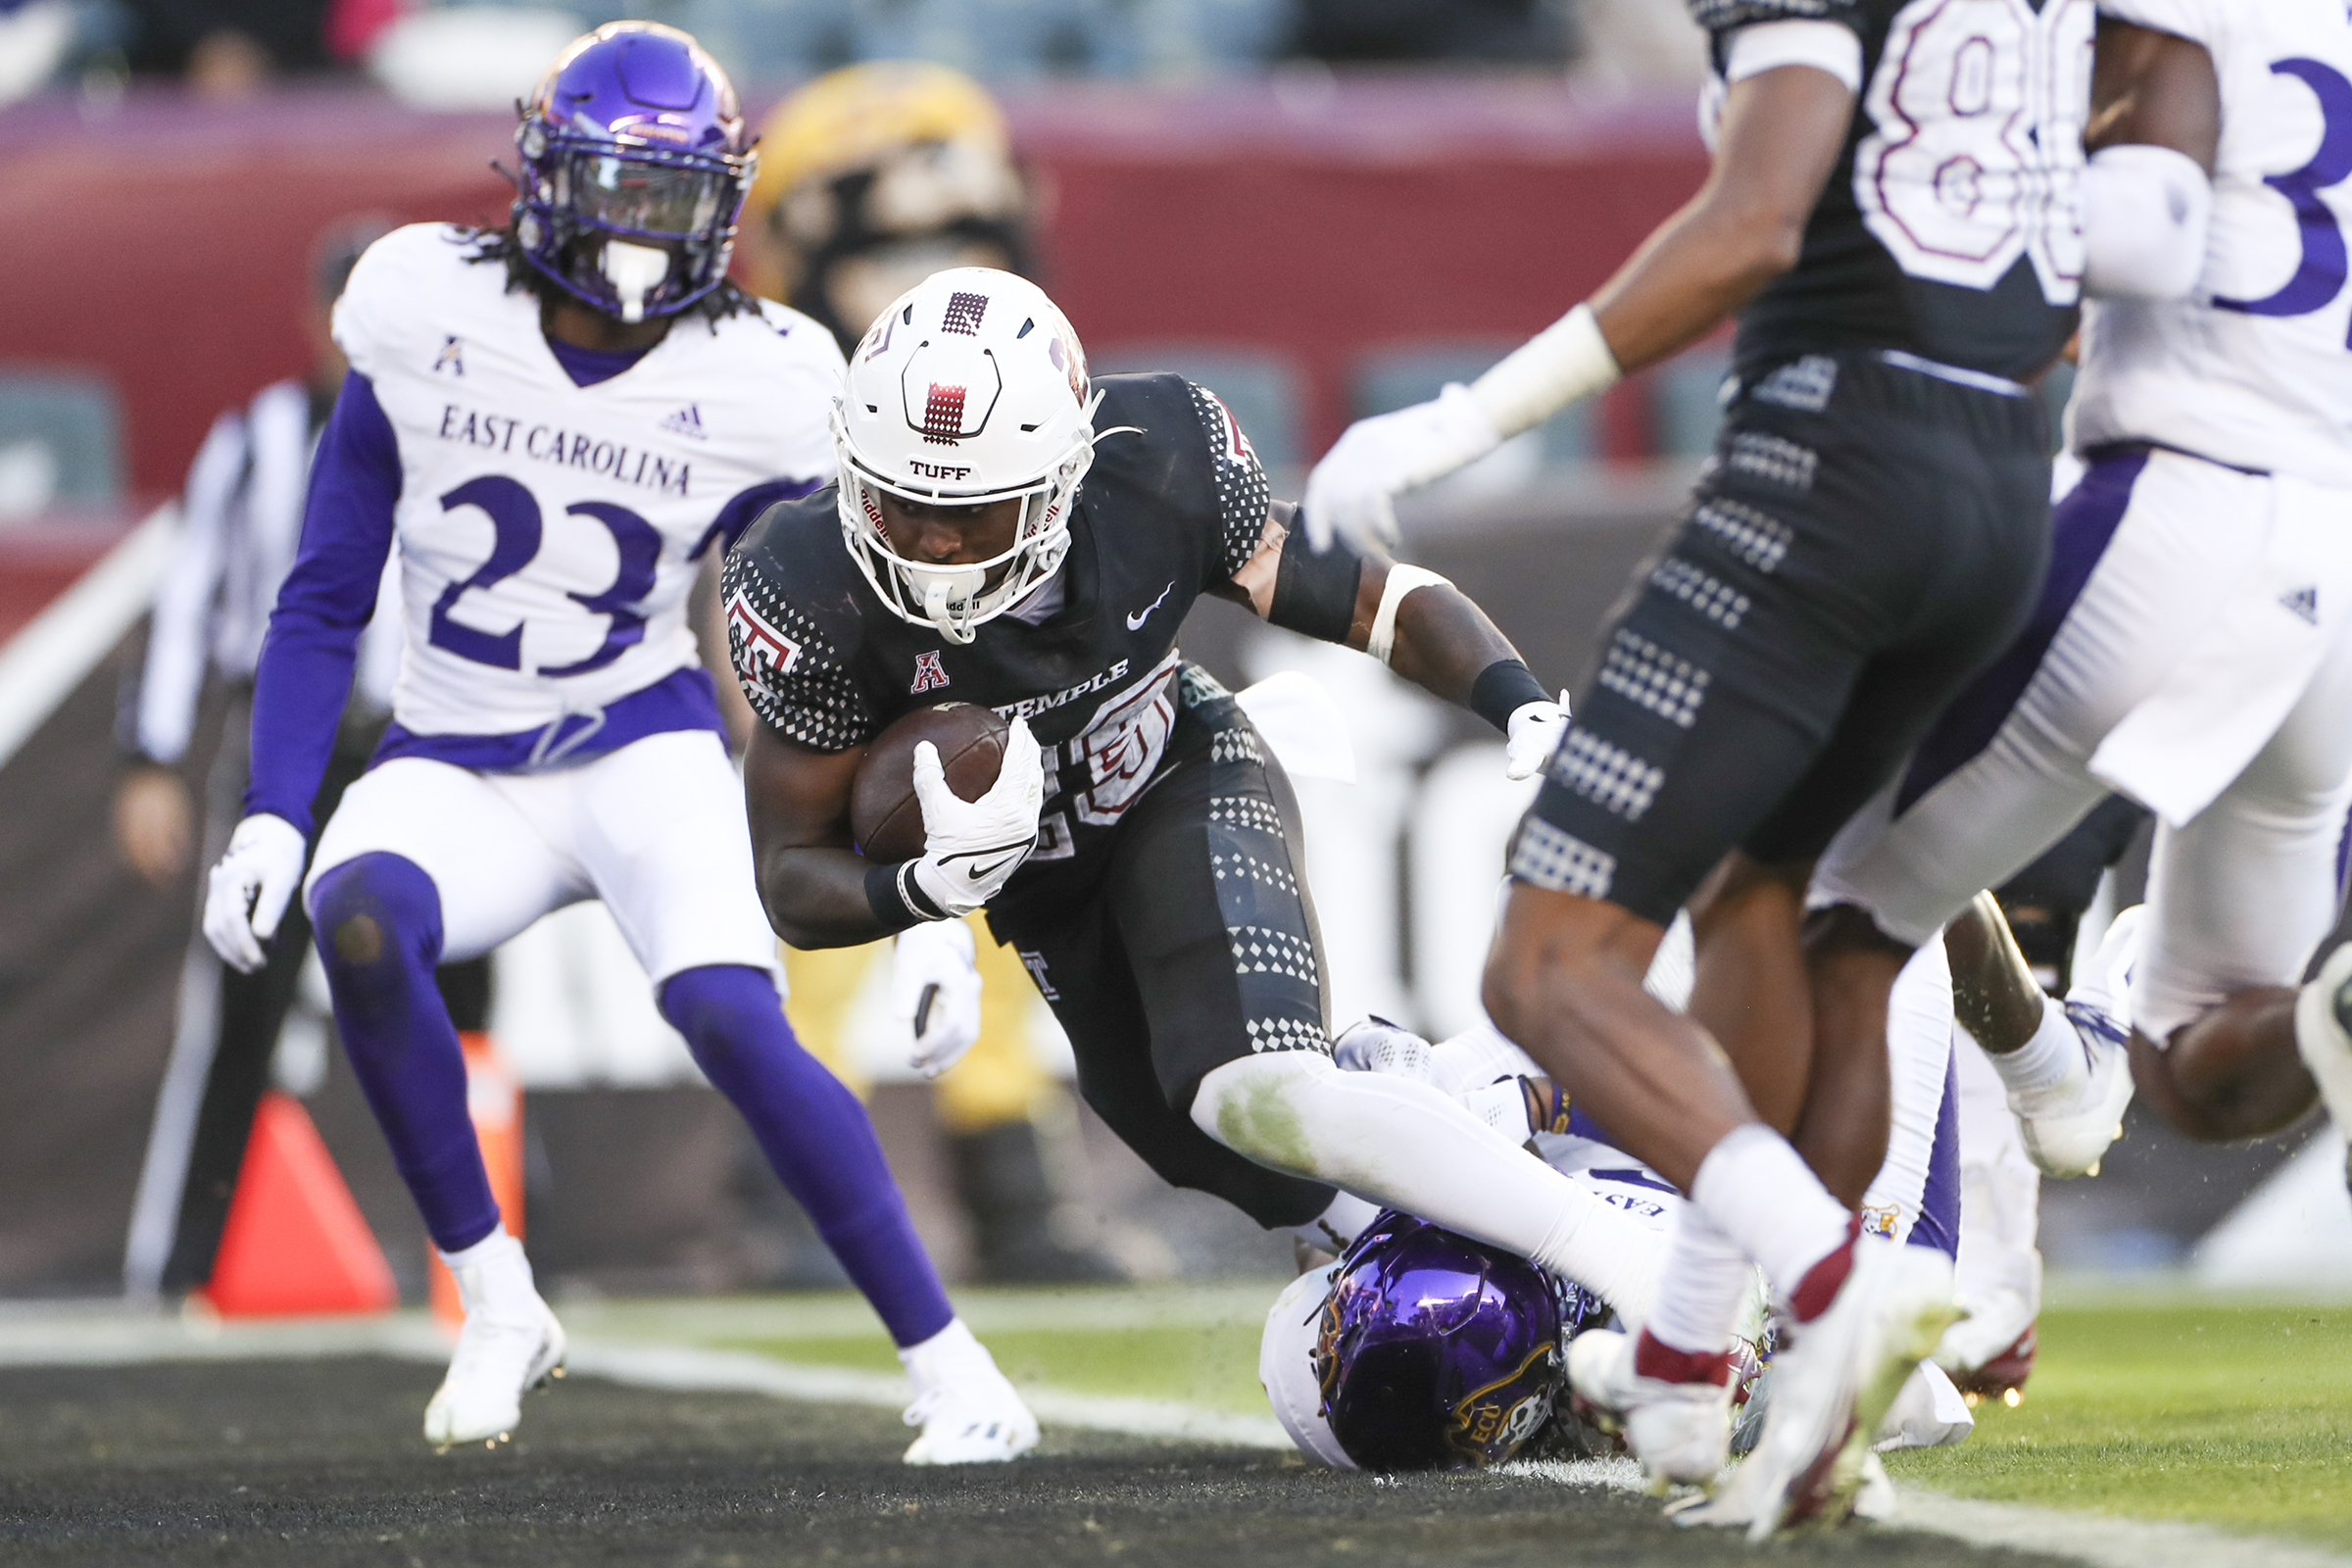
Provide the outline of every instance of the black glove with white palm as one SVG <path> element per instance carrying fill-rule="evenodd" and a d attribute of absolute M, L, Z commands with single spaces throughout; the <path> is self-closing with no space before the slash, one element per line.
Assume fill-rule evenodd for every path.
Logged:
<path fill-rule="evenodd" d="M 1043 802 L 1043 773 L 1040 747 L 1023 718 L 1010 724 L 997 780 L 976 801 L 964 802 L 947 783 L 937 747 L 926 741 L 915 746 L 910 774 L 925 827 L 926 854 L 904 868 L 903 875 L 922 897 L 948 916 L 961 916 L 983 906 L 999 892 L 1035 846 Z"/>

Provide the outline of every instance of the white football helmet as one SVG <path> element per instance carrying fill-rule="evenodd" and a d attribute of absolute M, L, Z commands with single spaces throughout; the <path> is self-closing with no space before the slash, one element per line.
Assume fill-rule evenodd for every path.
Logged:
<path fill-rule="evenodd" d="M 900 298 L 872 326 L 854 354 L 832 422 L 840 477 L 838 512 L 850 553 L 885 606 L 910 623 L 932 625 L 955 644 L 970 643 L 979 624 L 1012 609 L 1052 577 L 1069 549 L 1069 513 L 1093 456 L 1093 397 L 1083 350 L 1062 313 L 1037 285 L 1006 271 L 967 267 L 938 272 Z M 1024 502 L 1014 544 L 1003 555 L 973 564 L 940 565 L 909 561 L 893 551 L 883 524 L 878 493 L 885 491 L 917 504 L 973 506 L 1019 497 Z"/>

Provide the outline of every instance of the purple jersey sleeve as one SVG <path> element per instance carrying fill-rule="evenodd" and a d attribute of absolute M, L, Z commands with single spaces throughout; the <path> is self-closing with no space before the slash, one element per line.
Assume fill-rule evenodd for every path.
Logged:
<path fill-rule="evenodd" d="M 395 436 L 367 376 L 349 371 L 315 455 L 297 559 L 279 591 L 257 670 L 251 726 L 251 773 L 243 810 L 277 814 L 308 835 L 314 830 L 311 810 L 352 684 L 358 641 L 371 616 L 394 533 L 394 511 L 402 489 L 402 470 Z"/>

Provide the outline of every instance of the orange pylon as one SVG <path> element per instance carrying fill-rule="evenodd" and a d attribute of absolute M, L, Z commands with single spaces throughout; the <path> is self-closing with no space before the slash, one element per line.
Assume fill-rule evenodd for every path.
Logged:
<path fill-rule="evenodd" d="M 260 1101 L 210 1280 L 198 1293 L 223 1317 L 379 1312 L 399 1304 L 397 1286 L 386 1258 L 301 1102 L 280 1091 L 269 1091 Z"/>

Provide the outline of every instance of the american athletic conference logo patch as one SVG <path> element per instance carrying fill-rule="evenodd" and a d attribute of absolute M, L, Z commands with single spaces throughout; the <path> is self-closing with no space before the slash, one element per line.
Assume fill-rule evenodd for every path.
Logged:
<path fill-rule="evenodd" d="M 912 682 L 909 688 L 910 693 L 919 695 L 928 691 L 947 687 L 951 681 L 942 664 L 940 651 L 930 650 L 918 653 Z"/>

